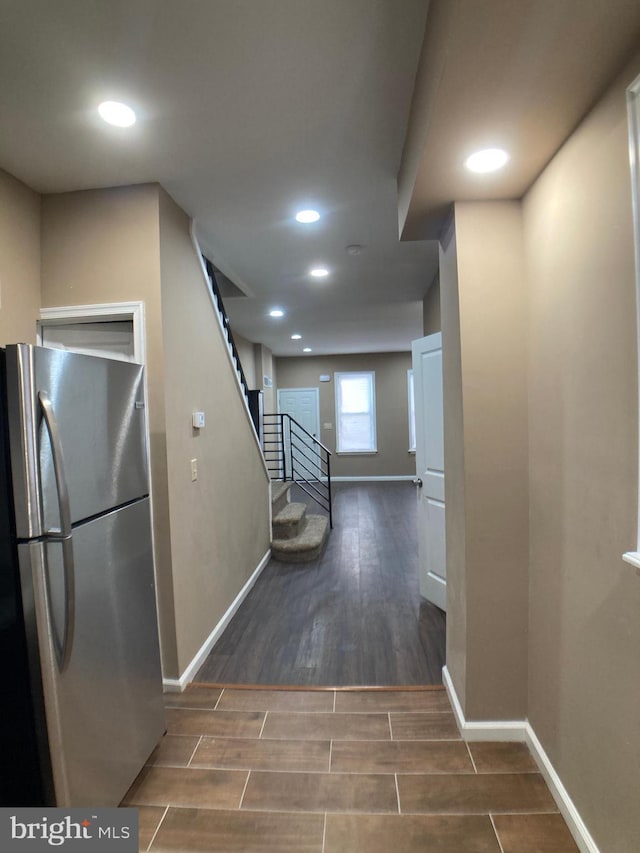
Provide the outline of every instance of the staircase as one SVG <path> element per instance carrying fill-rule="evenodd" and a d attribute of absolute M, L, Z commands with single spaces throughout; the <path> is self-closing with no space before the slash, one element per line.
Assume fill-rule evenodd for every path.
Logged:
<path fill-rule="evenodd" d="M 328 534 L 329 524 L 326 516 L 307 514 L 307 506 L 303 503 L 291 502 L 290 495 L 291 481 L 281 482 L 272 481 L 271 486 L 272 518 L 272 542 L 271 549 L 273 558 L 283 562 L 299 563 L 312 561 L 318 558 L 321 553 Z"/>

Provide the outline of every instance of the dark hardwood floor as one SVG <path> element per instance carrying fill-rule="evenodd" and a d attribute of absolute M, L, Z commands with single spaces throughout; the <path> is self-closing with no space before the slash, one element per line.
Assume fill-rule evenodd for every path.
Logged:
<path fill-rule="evenodd" d="M 418 596 L 417 525 L 414 487 L 406 482 L 384 483 L 339 483 L 334 485 L 334 529 L 320 558 L 308 564 L 289 564 L 271 560 L 196 676 L 195 681 L 220 683 L 325 686 L 366 685 L 413 685 L 440 684 L 445 650 L 445 613 Z M 292 495 L 292 500 L 301 500 L 299 493 Z"/>

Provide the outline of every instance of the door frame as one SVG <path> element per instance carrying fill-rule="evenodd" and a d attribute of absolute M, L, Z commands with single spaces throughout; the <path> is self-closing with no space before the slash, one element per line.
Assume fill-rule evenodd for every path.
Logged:
<path fill-rule="evenodd" d="M 133 302 L 107 303 L 87 305 L 67 306 L 60 306 L 41 309 L 39 319 L 37 323 L 37 344 L 42 346 L 42 329 L 47 326 L 115 321 L 132 321 L 133 329 L 134 359 L 137 363 L 146 364 L 146 340 L 145 303 L 141 301 Z M 145 394 L 146 392 L 146 370 L 145 372 Z"/>

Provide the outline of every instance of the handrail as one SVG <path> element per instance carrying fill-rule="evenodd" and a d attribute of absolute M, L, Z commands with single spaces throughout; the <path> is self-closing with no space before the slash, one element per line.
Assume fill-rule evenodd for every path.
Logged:
<path fill-rule="evenodd" d="M 263 441 L 263 450 L 268 469 L 272 479 L 295 482 L 301 489 L 329 514 L 330 527 L 333 527 L 330 463 L 331 451 L 288 413 L 264 414 L 263 419 L 264 435 L 274 437 Z"/>
<path fill-rule="evenodd" d="M 314 436 L 310 433 L 296 420 L 291 416 L 285 413 L 290 420 L 292 422 L 310 438 L 323 450 L 328 454 L 331 455 L 331 451 L 321 442 Z"/>
<path fill-rule="evenodd" d="M 238 372 L 240 380 L 245 396 L 248 400 L 250 390 L 242 367 L 238 351 L 234 340 L 229 321 L 215 276 L 214 266 L 210 260 L 203 255 L 205 265 L 211 288 L 217 303 L 218 308 L 227 337 Z"/>

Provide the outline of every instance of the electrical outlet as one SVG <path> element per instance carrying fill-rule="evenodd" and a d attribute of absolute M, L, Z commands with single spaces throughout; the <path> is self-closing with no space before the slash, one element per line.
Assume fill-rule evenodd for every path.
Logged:
<path fill-rule="evenodd" d="M 191 478 L 192 482 L 197 480 L 198 476 L 197 459 L 191 459 L 190 465 L 191 467 Z"/>

